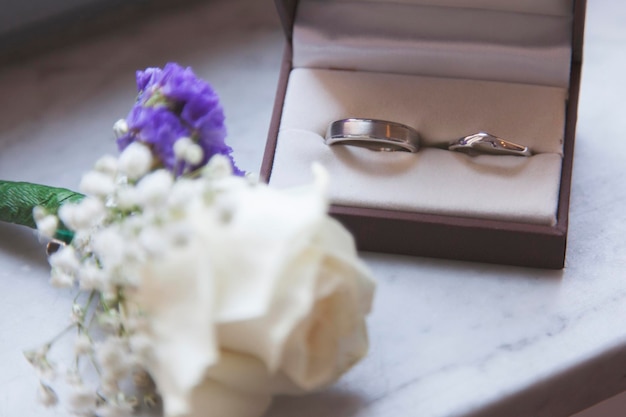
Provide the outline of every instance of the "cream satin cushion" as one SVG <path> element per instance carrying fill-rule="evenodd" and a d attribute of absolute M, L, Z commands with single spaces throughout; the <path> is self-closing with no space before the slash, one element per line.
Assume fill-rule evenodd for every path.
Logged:
<path fill-rule="evenodd" d="M 560 182 L 565 105 L 567 96 L 566 88 L 495 82 L 378 73 L 298 68 L 291 71 L 270 182 L 273 186 L 286 186 L 310 181 L 310 165 L 315 161 L 321 162 L 329 171 L 332 179 L 331 201 L 337 204 L 520 222 L 549 225 L 555 224 Z M 391 120 L 415 127 L 422 136 L 422 149 L 416 154 L 376 152 L 361 148 L 341 146 L 329 147 L 323 143 L 323 136 L 330 121 L 349 117 L 361 117 Z M 528 158 L 508 156 L 485 156 L 472 157 L 442 149 L 451 140 L 482 130 L 531 147 L 537 154 Z"/>

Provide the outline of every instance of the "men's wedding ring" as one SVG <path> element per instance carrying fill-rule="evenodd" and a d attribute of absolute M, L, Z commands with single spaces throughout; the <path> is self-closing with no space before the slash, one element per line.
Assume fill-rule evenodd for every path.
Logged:
<path fill-rule="evenodd" d="M 335 145 L 349 145 L 362 147 L 376 151 L 396 151 L 417 152 L 419 148 L 419 135 L 417 131 L 410 127 L 399 123 L 381 120 L 358 118 L 349 118 L 332 122 L 328 128 L 325 138 L 325 143 L 330 146 Z"/>
<path fill-rule="evenodd" d="M 522 145 L 507 141 L 503 139 L 485 132 L 480 132 L 459 139 L 451 143 L 448 148 L 449 150 L 463 152 L 471 155 L 484 154 L 499 155 L 530 156 L 533 154 L 528 147 Z"/>

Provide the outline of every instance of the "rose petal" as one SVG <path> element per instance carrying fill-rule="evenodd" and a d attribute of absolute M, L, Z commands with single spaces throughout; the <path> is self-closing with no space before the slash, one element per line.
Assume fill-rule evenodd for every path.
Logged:
<path fill-rule="evenodd" d="M 190 241 L 187 246 L 174 248 L 165 256 L 146 266 L 138 290 L 130 295 L 131 301 L 141 306 L 149 316 L 150 330 L 148 336 L 152 341 L 152 358 L 147 358 L 145 365 L 155 381 L 164 400 L 166 415 L 178 415 L 188 412 L 191 390 L 203 380 L 205 369 L 217 360 L 218 354 L 213 328 L 213 317 L 214 293 L 211 266 L 201 239 L 197 238 Z"/>
<path fill-rule="evenodd" d="M 307 389 L 317 388 L 333 381 L 366 353 L 367 345 L 363 317 L 369 310 L 373 293 L 373 285 L 368 272 L 360 265 L 352 237 L 336 222 L 327 218 L 325 197 L 326 177 L 322 172 L 317 183 L 311 186 L 280 192 L 264 187 L 243 191 L 235 196 L 233 206 L 237 207 L 229 227 L 221 229 L 227 233 L 217 238 L 229 247 L 237 247 L 239 258 L 220 257 L 224 272 L 216 275 L 220 277 L 219 301 L 217 305 L 218 337 L 222 347 L 255 356 L 262 360 L 271 373 L 285 372 L 297 386 Z M 332 320 L 344 320 L 336 324 Z"/>
<path fill-rule="evenodd" d="M 207 379 L 200 385 L 195 388 L 191 397 L 191 408 L 185 417 L 260 417 L 269 406 L 271 402 L 271 396 L 268 394 L 261 394 L 246 392 L 228 387 L 212 380 Z"/>

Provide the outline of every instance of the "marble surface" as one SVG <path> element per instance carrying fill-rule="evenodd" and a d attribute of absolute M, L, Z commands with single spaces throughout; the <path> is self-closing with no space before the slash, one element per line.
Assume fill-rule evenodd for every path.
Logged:
<path fill-rule="evenodd" d="M 626 45 L 626 4 L 609 0 L 595 0 L 589 3 L 584 69 L 575 158 L 567 265 L 563 271 L 548 271 L 376 254 L 362 254 L 378 278 L 379 287 L 370 321 L 372 353 L 333 388 L 306 397 L 277 399 L 266 416 L 390 417 L 395 416 L 444 417 L 566 417 L 626 389 L 626 188 L 623 183 L 626 147 L 622 146 L 626 129 L 623 100 L 626 95 L 625 59 L 619 51 Z M 259 170 L 284 41 L 270 0 L 214 0 L 157 18 L 146 20 L 0 69 L 0 179 L 31 181 L 76 188 L 79 177 L 100 154 L 115 151 L 110 131 L 112 123 L 125 114 L 133 101 L 133 70 L 173 60 L 190 66 L 214 84 L 226 108 L 231 141 L 240 165 L 247 170 Z M 47 284 L 48 266 L 40 243 L 31 231 L 3 224 L 0 228 L 0 404 L 0 417 L 65 416 L 64 409 L 45 410 L 34 401 L 37 380 L 20 352 L 52 337 L 66 323 L 71 293 L 54 290 Z"/>

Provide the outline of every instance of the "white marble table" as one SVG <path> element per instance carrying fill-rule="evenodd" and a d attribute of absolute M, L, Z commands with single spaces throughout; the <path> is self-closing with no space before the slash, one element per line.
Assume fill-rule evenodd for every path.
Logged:
<path fill-rule="evenodd" d="M 612 0 L 589 1 L 584 73 L 575 157 L 567 267 L 562 271 L 547 271 L 375 254 L 363 254 L 378 279 L 379 287 L 370 324 L 372 344 L 371 355 L 332 389 L 303 398 L 279 398 L 266 417 L 358 417 L 416 416 L 421 417 L 566 417 L 626 389 L 626 187 L 624 183 L 626 115 L 626 59 L 621 51 L 626 45 L 626 5 Z M 230 139 L 241 167 L 258 171 L 270 116 L 283 40 L 271 0 L 214 0 L 179 12 L 118 29 L 102 36 L 0 69 L 0 179 L 31 181 L 76 188 L 79 177 L 101 153 L 114 151 L 110 129 L 113 122 L 127 112 L 133 100 L 134 70 L 172 60 L 190 66 L 213 83 L 220 94 L 227 112 Z M 33 347 L 56 333 L 66 321 L 71 294 L 51 289 L 47 283 L 47 264 L 42 248 L 31 231 L 0 224 L 0 408 L 1 417 L 66 416 L 63 410 L 44 410 L 33 400 L 37 380 L 22 356 L 22 349 Z"/>

